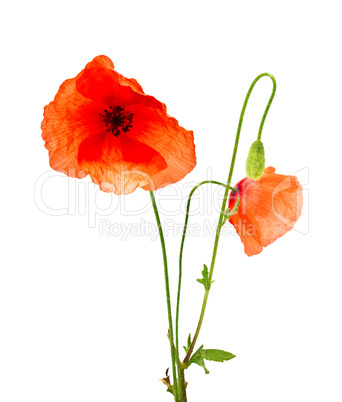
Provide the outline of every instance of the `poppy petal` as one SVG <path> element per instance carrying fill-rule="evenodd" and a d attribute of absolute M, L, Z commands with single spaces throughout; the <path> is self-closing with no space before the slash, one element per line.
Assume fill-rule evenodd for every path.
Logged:
<path fill-rule="evenodd" d="M 153 191 L 180 180 L 193 169 L 196 164 L 196 159 L 193 132 L 185 129 L 179 125 L 177 120 L 171 117 L 165 112 L 139 105 L 132 105 L 128 110 L 134 114 L 133 129 L 127 135 L 151 147 L 161 154 L 167 163 L 167 168 L 161 171 L 152 177 L 150 183 L 142 188 Z"/>
<path fill-rule="evenodd" d="M 103 191 L 112 191 L 117 194 L 128 194 L 135 190 L 138 186 L 145 186 L 149 181 L 151 176 L 167 168 L 167 164 L 162 156 L 152 148 L 142 143 L 123 134 L 118 138 L 106 132 L 91 137 L 82 142 L 79 148 L 78 157 L 78 162 L 81 167 L 90 174 L 93 182 L 97 183 Z"/>
<path fill-rule="evenodd" d="M 252 221 L 257 221 L 260 227 L 262 244 L 264 247 L 271 243 L 292 229 L 294 225 L 300 217 L 303 204 L 302 188 L 298 180 L 295 176 L 289 176 L 266 172 L 263 176 L 262 180 L 259 184 L 260 188 L 258 192 L 258 209 L 253 202 L 253 198 L 256 190 L 252 190 L 249 196 L 252 205 L 249 209 L 249 216 Z"/>
<path fill-rule="evenodd" d="M 62 84 L 53 102 L 45 107 L 42 129 L 42 136 L 49 153 L 51 167 L 72 177 L 83 178 L 89 173 L 93 181 L 100 184 L 101 189 L 119 194 L 132 192 L 138 186 L 148 190 L 153 190 L 178 181 L 194 168 L 196 161 L 192 130 L 188 131 L 178 125 L 176 120 L 167 115 L 165 105 L 151 96 L 145 95 L 143 89 L 135 79 L 128 79 L 115 71 L 112 61 L 107 56 L 97 56 L 75 78 L 67 80 Z"/>
<path fill-rule="evenodd" d="M 261 242 L 258 229 L 251 221 L 246 215 L 242 216 L 237 213 L 230 217 L 230 222 L 234 227 L 241 240 L 244 245 L 244 251 L 248 256 L 252 256 L 257 254 L 261 252 L 263 248 Z"/>
<path fill-rule="evenodd" d="M 290 176 L 275 174 L 275 169 L 272 167 L 265 169 L 263 176 L 257 181 L 246 178 L 241 181 L 237 184 L 238 194 L 240 201 L 239 212 L 230 219 L 230 223 L 238 219 L 247 221 L 254 225 L 258 232 L 261 249 L 265 247 L 292 229 L 300 216 L 303 203 L 302 188 L 295 176 Z M 241 237 L 241 229 L 239 233 L 242 241 L 245 245 L 246 254 L 254 255 L 247 252 L 246 248 L 249 238 L 248 236 Z M 236 201 L 236 194 L 230 195 L 229 208 L 233 207 Z"/>
<path fill-rule="evenodd" d="M 49 157 L 50 165 L 54 170 L 63 172 L 72 177 L 82 178 L 86 176 L 78 164 L 77 160 L 78 150 L 80 143 L 90 136 L 101 131 L 105 128 L 99 118 L 99 112 L 103 110 L 103 105 L 96 104 L 85 98 L 77 91 L 76 86 L 77 77 L 66 80 L 60 87 L 53 101 L 44 108 L 44 119 L 41 125 L 42 133 L 42 137 L 49 152 Z"/>
<path fill-rule="evenodd" d="M 79 76 L 76 83 L 77 89 L 83 96 L 94 101 L 102 103 L 109 106 L 120 106 L 124 108 L 132 104 L 142 104 L 163 110 L 166 106 L 151 96 L 145 95 L 141 87 L 136 80 L 126 78 L 114 70 L 114 63 L 106 56 L 97 56 L 90 62 L 86 66 Z"/>

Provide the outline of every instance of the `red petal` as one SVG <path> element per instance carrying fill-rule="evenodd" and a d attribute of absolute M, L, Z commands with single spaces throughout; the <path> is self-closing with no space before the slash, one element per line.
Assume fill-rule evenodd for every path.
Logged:
<path fill-rule="evenodd" d="M 261 242 L 258 229 L 250 220 L 247 215 L 243 215 L 238 212 L 230 217 L 230 222 L 234 227 L 244 245 L 244 250 L 247 255 L 250 256 L 257 254 L 261 252 L 263 248 Z"/>
<path fill-rule="evenodd" d="M 149 184 L 143 187 L 146 190 L 154 190 L 176 182 L 180 180 L 193 169 L 196 164 L 196 159 L 193 132 L 186 130 L 178 124 L 177 120 L 169 116 L 165 112 L 139 105 L 134 105 L 129 107 L 129 111 L 134 113 L 133 129 L 126 134 L 151 147 L 161 154 L 167 163 L 167 168 L 153 176 Z"/>
<path fill-rule="evenodd" d="M 84 96 L 94 101 L 102 103 L 109 106 L 118 106 L 125 107 L 132 104 L 142 104 L 163 110 L 166 106 L 151 96 L 145 95 L 141 87 L 136 80 L 126 78 L 114 70 L 114 66 L 111 60 L 105 56 L 97 56 L 92 61 L 87 64 L 85 68 L 80 74 L 76 84 L 79 92 Z"/>
<path fill-rule="evenodd" d="M 118 194 L 127 194 L 133 191 L 139 186 L 145 186 L 149 181 L 151 176 L 166 168 L 167 164 L 162 156 L 150 147 L 122 134 L 117 138 L 110 133 L 101 133 L 86 140 L 80 145 L 78 157 L 78 162 L 81 167 L 89 173 L 93 181 L 99 184 L 101 189 L 105 191 L 112 191 Z"/>
<path fill-rule="evenodd" d="M 42 136 L 49 151 L 51 167 L 70 176 L 83 177 L 89 173 L 94 181 L 105 191 L 113 191 L 117 193 L 130 193 L 138 186 L 148 190 L 154 190 L 181 179 L 192 170 L 196 163 L 192 131 L 188 131 L 178 125 L 176 120 L 167 115 L 165 105 L 152 97 L 145 95 L 140 85 L 133 79 L 127 79 L 115 71 L 112 61 L 107 56 L 98 56 L 84 68 L 77 77 L 65 81 L 61 86 L 53 102 L 46 106 L 42 126 Z M 122 134 L 117 138 L 106 132 L 105 124 L 99 115 L 104 113 L 106 106 L 120 106 L 126 108 L 127 112 L 134 113 L 132 130 L 126 134 Z"/>
<path fill-rule="evenodd" d="M 265 169 L 263 176 L 256 181 L 246 178 L 237 184 L 239 194 L 240 202 L 239 210 L 237 215 L 241 218 L 248 219 L 258 230 L 260 246 L 265 247 L 292 229 L 300 216 L 303 202 L 302 189 L 296 177 L 276 174 L 273 166 Z M 252 250 L 246 251 L 248 240 L 247 236 L 242 237 L 240 233 L 238 232 L 245 246 L 245 250 L 248 255 L 251 255 Z M 229 209 L 235 205 L 236 197 L 232 195 L 229 201 Z M 233 218 L 236 219 L 236 214 Z"/>
<path fill-rule="evenodd" d="M 76 83 L 77 77 L 66 80 L 60 87 L 53 101 L 44 108 L 44 119 L 41 125 L 42 131 L 42 137 L 45 142 L 45 147 L 49 150 L 50 165 L 53 169 L 63 172 L 72 177 L 76 177 L 80 178 L 84 177 L 88 174 L 82 171 L 77 161 L 78 149 L 80 143 L 90 136 L 101 131 L 105 128 L 99 117 L 99 113 L 103 111 L 103 105 L 95 104 L 91 101 L 83 97 L 76 89 Z"/>

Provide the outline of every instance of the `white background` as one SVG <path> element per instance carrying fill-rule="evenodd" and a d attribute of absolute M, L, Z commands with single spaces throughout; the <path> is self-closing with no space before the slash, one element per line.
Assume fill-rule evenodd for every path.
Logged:
<path fill-rule="evenodd" d="M 341 153 L 341 21 L 338 1 L 115 1 L 28 1 L 10 2 L 1 6 L 1 182 L 0 363 L 0 401 L 8 402 L 172 401 L 160 380 L 170 365 L 161 250 L 158 239 L 152 240 L 148 233 L 132 233 L 125 239 L 100 232 L 101 218 L 117 227 L 143 221 L 155 224 L 148 193 L 142 190 L 121 198 L 98 192 L 88 179 L 74 181 L 51 171 L 39 128 L 44 105 L 51 101 L 63 81 L 76 75 L 95 55 L 108 54 L 121 74 L 136 78 L 147 93 L 166 103 L 169 111 L 185 128 L 194 130 L 198 162 L 196 169 L 176 186 L 155 193 L 161 205 L 162 220 L 171 219 L 171 227 L 184 220 L 177 208 L 194 184 L 205 179 L 226 180 L 239 113 L 249 85 L 257 74 L 267 71 L 275 75 L 279 87 L 263 131 L 267 163 L 277 168 L 278 173 L 297 174 L 303 184 L 305 200 L 303 215 L 295 229 L 258 255 L 248 259 L 236 234 L 221 237 L 212 291 L 199 343 L 208 348 L 223 348 L 238 356 L 225 364 L 208 362 L 209 376 L 200 367 L 191 367 L 187 373 L 189 401 L 262 402 L 342 401 L 341 246 L 340 187 Z M 181 317 L 181 345 L 185 344 L 187 334 L 195 330 L 203 289 L 196 281 L 204 263 L 209 263 L 214 238 L 204 232 L 187 239 L 184 260 L 184 280 Z M 243 179 L 245 159 L 249 146 L 256 137 L 260 119 L 271 90 L 271 82 L 264 78 L 256 87 L 247 110 L 233 182 Z M 166 233 L 173 295 L 175 290 L 180 236 Z M 204 202 L 190 221 L 203 226 L 207 217 L 213 224 L 219 212 Z M 209 199 L 217 198 L 217 190 L 210 186 L 201 194 Z"/>

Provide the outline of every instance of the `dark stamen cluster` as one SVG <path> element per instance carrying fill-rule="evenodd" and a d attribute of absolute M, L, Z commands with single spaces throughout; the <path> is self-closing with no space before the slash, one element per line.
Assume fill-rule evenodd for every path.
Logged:
<path fill-rule="evenodd" d="M 117 137 L 120 135 L 120 132 L 126 133 L 133 127 L 132 123 L 133 119 L 133 113 L 130 113 L 123 108 L 119 106 L 114 107 L 109 105 L 109 110 L 105 109 L 103 114 L 99 113 L 100 117 L 104 122 L 107 128 L 107 132 L 111 131 L 114 136 Z"/>

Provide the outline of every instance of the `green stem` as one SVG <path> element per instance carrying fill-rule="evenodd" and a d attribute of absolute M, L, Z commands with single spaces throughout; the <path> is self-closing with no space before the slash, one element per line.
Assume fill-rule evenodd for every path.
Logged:
<path fill-rule="evenodd" d="M 186 210 L 185 220 L 182 237 L 180 249 L 179 260 L 179 272 L 178 289 L 177 296 L 176 319 L 176 331 L 175 329 L 176 346 L 177 356 L 179 352 L 179 320 L 180 298 L 181 291 L 182 271 L 182 266 L 183 252 L 186 234 L 188 223 L 189 217 L 189 213 L 192 196 L 197 189 L 201 186 L 205 184 L 216 184 L 225 187 L 227 186 L 221 182 L 208 180 L 209 181 L 202 181 L 192 189 L 189 195 Z M 230 189 L 234 190 L 233 188 Z"/>
<path fill-rule="evenodd" d="M 179 259 L 179 271 L 178 290 L 177 295 L 176 318 L 175 333 L 176 345 L 177 367 L 178 377 L 180 380 L 180 384 L 179 389 L 181 400 L 182 402 L 186 402 L 186 392 L 184 383 L 185 381 L 184 376 L 184 372 L 181 368 L 179 353 L 179 319 L 180 297 L 181 292 L 182 270 L 182 263 L 183 251 L 189 217 L 189 213 L 192 196 L 197 189 L 204 184 L 208 184 L 208 183 L 220 185 L 224 187 L 226 185 L 220 182 L 207 180 L 200 183 L 193 188 L 190 193 L 188 199 L 186 210 L 186 214 L 181 243 Z"/>
<path fill-rule="evenodd" d="M 180 362 L 178 366 L 179 370 L 179 388 L 180 398 L 180 402 L 187 402 L 186 385 L 184 372 L 184 368 L 181 367 Z"/>
<path fill-rule="evenodd" d="M 274 77 L 268 73 L 264 73 L 259 75 L 258 75 L 252 83 L 247 93 L 241 112 L 235 140 L 234 148 L 228 176 L 227 183 L 222 204 L 217 227 L 212 257 L 209 274 L 209 283 L 211 282 L 215 264 L 220 233 L 223 223 L 224 217 L 224 213 L 226 206 L 233 173 L 240 136 L 242 124 L 247 105 L 252 91 L 255 85 L 262 77 L 267 76 L 273 81 L 273 89 L 261 121 L 258 134 L 258 140 L 260 140 L 265 120 L 270 107 L 276 92 L 276 82 Z M 210 289 L 205 290 L 200 316 L 195 334 L 189 349 L 183 361 L 184 364 L 189 360 L 194 349 L 203 321 Z"/>
<path fill-rule="evenodd" d="M 156 219 L 159 233 L 163 256 L 166 296 L 168 314 L 169 330 L 169 338 L 170 344 L 172 365 L 173 381 L 175 401 L 179 402 L 178 385 L 178 381 L 176 373 L 176 353 L 174 344 L 173 325 L 172 321 L 171 300 L 170 295 L 169 280 L 167 259 L 165 243 L 164 237 L 159 215 L 158 210 L 153 192 L 150 190 L 150 195 L 153 207 L 154 212 Z"/>
<path fill-rule="evenodd" d="M 277 84 L 276 86 L 276 81 L 273 75 L 267 73 L 263 73 L 258 76 L 253 82 L 246 97 L 247 101 L 247 103 L 245 100 L 246 107 L 250 95 L 255 85 L 258 81 L 261 78 L 265 76 L 269 77 L 272 81 L 273 85 L 272 92 L 265 110 L 259 127 L 258 135 L 257 139 L 260 140 L 261 138 L 263 128 L 265 120 L 267 116 L 269 110 L 274 98 L 276 92 Z M 241 123 L 242 125 L 242 120 Z"/>

